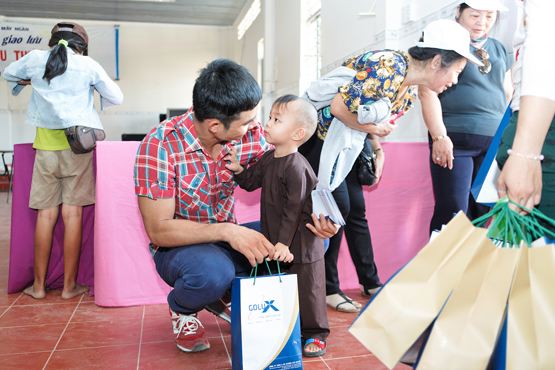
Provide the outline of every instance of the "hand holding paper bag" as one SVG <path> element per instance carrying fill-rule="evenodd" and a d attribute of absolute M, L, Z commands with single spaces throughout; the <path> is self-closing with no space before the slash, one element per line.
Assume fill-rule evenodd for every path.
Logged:
<path fill-rule="evenodd" d="M 553 232 L 540 224 L 539 220 L 555 228 L 555 221 L 549 219 L 535 209 L 526 217 L 510 209 L 510 201 L 502 198 L 488 214 L 473 222 L 479 224 L 493 217 L 489 230 L 476 228 L 460 213 L 419 254 L 394 276 L 370 302 L 349 330 L 391 370 L 410 348 L 411 355 L 416 353 L 416 369 L 447 369 L 482 370 L 490 367 L 494 370 L 516 369 L 555 369 L 555 354 L 552 349 L 555 338 L 555 249 L 553 244 L 537 247 L 531 241 L 543 235 L 555 236 Z M 502 331 L 505 314 L 507 318 L 506 328 Z M 499 343 L 492 358 L 499 337 Z"/>

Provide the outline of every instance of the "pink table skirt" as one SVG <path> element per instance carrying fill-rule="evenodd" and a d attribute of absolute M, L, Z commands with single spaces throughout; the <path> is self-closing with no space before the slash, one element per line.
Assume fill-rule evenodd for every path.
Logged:
<path fill-rule="evenodd" d="M 382 178 L 377 186 L 365 190 L 366 215 L 371 233 L 374 255 L 380 279 L 383 284 L 429 242 L 429 225 L 433 213 L 434 203 L 433 191 L 429 166 L 429 148 L 428 143 L 381 143 L 386 155 L 386 161 Z M 338 262 L 338 266 L 341 289 L 358 289 L 359 285 L 354 266 L 351 260 L 345 238 L 342 243 Z"/>
<path fill-rule="evenodd" d="M 94 238 L 94 280 L 95 302 L 101 306 L 124 306 L 165 303 L 170 288 L 157 275 L 148 247 L 149 241 L 144 230 L 134 191 L 133 168 L 138 142 L 99 142 L 96 152 L 96 172 L 97 180 L 95 214 L 94 220 L 86 218 L 85 230 L 94 226 L 94 237 L 90 233 L 86 244 L 84 235 L 83 257 L 79 272 L 92 278 L 91 254 L 86 247 Z M 429 222 L 433 209 L 433 198 L 428 161 L 429 150 L 426 143 L 383 143 L 387 158 L 383 179 L 378 186 L 365 190 L 367 213 L 380 279 L 385 281 L 417 253 L 427 243 Z M 24 156 L 16 151 L 16 171 L 20 171 L 14 179 L 14 195 L 12 215 L 12 235 L 10 269 L 10 292 L 19 291 L 32 282 L 32 259 L 34 219 L 32 212 L 22 200 L 16 201 L 16 196 L 28 195 L 30 187 L 20 187 L 25 168 L 31 165 L 18 162 Z M 236 214 L 240 223 L 259 220 L 259 192 L 248 193 L 238 188 L 236 194 Z M 341 289 L 359 288 L 356 274 L 344 240 L 339 257 Z M 61 254 L 52 259 L 60 264 Z M 16 248 L 18 257 L 12 260 Z"/>

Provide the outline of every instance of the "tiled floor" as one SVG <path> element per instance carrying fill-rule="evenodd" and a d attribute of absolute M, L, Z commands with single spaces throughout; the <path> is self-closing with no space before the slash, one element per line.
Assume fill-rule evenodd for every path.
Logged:
<path fill-rule="evenodd" d="M 20 293 L 7 294 L 11 203 L 6 203 L 7 192 L 0 192 L 0 369 L 32 370 L 37 369 L 171 369 L 197 370 L 231 369 L 230 350 L 231 346 L 230 325 L 205 311 L 200 313 L 200 318 L 206 329 L 211 345 L 210 350 L 193 354 L 186 354 L 178 350 L 173 342 L 171 325 L 166 305 L 139 306 L 122 308 L 104 308 L 94 305 L 94 297 L 80 296 L 68 301 L 61 300 L 59 291 L 48 291 L 46 299 L 38 301 Z M 310 370 L 323 369 L 343 370 L 366 369 L 387 369 L 346 330 L 354 318 L 354 314 L 339 313 L 328 309 L 331 333 L 328 339 L 328 350 L 324 356 L 312 359 L 303 359 L 304 369 Z M 365 302 L 357 291 L 348 291 L 347 295 Z M 409 370 L 410 366 L 398 365 L 395 370 Z"/>

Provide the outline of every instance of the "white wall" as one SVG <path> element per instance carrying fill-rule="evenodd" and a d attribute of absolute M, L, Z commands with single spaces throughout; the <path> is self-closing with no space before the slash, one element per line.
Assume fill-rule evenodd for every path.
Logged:
<path fill-rule="evenodd" d="M 322 0 L 322 9 L 321 13 L 322 21 L 322 75 L 339 65 L 347 58 L 375 48 L 384 46 L 380 33 L 385 30 L 386 25 L 385 12 L 385 1 L 365 0 Z M 368 13 L 372 8 L 375 3 L 373 10 L 377 16 L 358 15 L 360 13 Z M 375 46 L 370 49 L 370 45 Z"/>
<path fill-rule="evenodd" d="M 120 84 L 125 96 L 123 105 L 109 109 L 101 115 L 109 140 L 119 140 L 122 133 L 145 133 L 158 122 L 158 115 L 167 109 L 191 106 L 192 87 L 198 72 L 208 62 L 218 57 L 228 57 L 247 67 L 253 75 L 257 77 L 258 63 L 257 45 L 260 39 L 269 37 L 265 24 L 265 17 L 272 16 L 275 24 L 273 31 L 274 48 L 266 58 L 273 58 L 274 74 L 270 73 L 274 87 L 266 98 L 271 101 L 278 96 L 288 93 L 300 94 L 299 87 L 301 56 L 301 0 L 262 0 L 262 9 L 257 18 L 241 40 L 237 40 L 237 26 L 252 3 L 248 1 L 233 27 L 227 28 L 150 24 L 120 23 Z M 321 20 L 322 24 L 322 75 L 338 66 L 347 58 L 365 51 L 383 48 L 406 50 L 415 44 L 426 24 L 440 18 L 453 19 L 458 0 L 322 0 Z M 17 98 L 9 97 L 6 81 L 1 81 L 0 86 L 0 148 L 9 148 L 15 143 L 33 141 L 35 128 L 23 124 L 30 91 Z M 414 108 L 398 121 L 399 128 L 383 141 L 425 141 L 427 133 L 421 115 L 420 104 L 417 99 Z M 407 24 L 402 24 L 401 9 L 411 3 L 416 20 Z M 84 25 L 106 25 L 111 23 L 101 22 L 79 21 Z M 268 113 L 261 111 L 259 119 L 264 122 Z M 376 12 L 376 16 L 358 15 L 370 11 Z M 511 37 L 505 35 L 503 41 L 509 46 Z M 273 8 L 266 14 L 266 4 L 273 4 Z M 33 21 L 28 19 L 16 18 L 7 21 Z M 499 30 L 506 33 L 505 26 Z"/>
<path fill-rule="evenodd" d="M 276 71 L 276 86 L 275 84 L 276 97 L 289 93 L 298 94 L 301 60 L 301 41 L 298 35 L 301 35 L 301 8 L 300 1 L 296 0 L 276 0 L 275 17 L 275 49 Z"/>
<path fill-rule="evenodd" d="M 229 44 L 230 28 L 130 23 L 120 23 L 120 78 L 117 82 L 124 94 L 124 103 L 120 106 L 111 107 L 100 114 L 107 136 L 107 140 L 121 140 L 121 133 L 146 133 L 159 122 L 159 113 L 165 113 L 167 108 L 178 108 L 189 107 L 192 103 L 192 89 L 199 70 L 212 60 L 219 57 L 232 57 L 233 48 Z M 34 140 L 35 128 L 24 124 L 26 110 L 29 100 L 31 89 L 27 88 L 17 97 L 9 95 L 7 82 L 3 80 L 0 83 L 0 149 L 8 149 L 17 143 L 30 142 Z M 114 23 L 75 20 L 85 27 L 96 25 L 110 25 Z M 25 18 L 8 18 L 7 21 L 34 23 L 45 21 Z"/>
<path fill-rule="evenodd" d="M 254 76 L 257 76 L 257 72 L 258 54 L 257 49 L 259 40 L 264 38 L 264 3 L 262 3 L 262 10 L 251 26 L 240 41 L 237 38 L 237 26 L 244 14 L 241 15 L 236 22 L 235 26 L 231 32 L 231 45 L 234 51 L 233 54 L 234 60 L 249 69 Z M 248 10 L 250 3 L 246 5 L 243 14 Z M 257 81 L 261 84 L 263 81 Z"/>
<path fill-rule="evenodd" d="M 266 71 L 266 76 L 272 75 L 275 79 L 265 82 L 275 85 L 268 99 L 272 101 L 279 96 L 286 94 L 299 94 L 299 86 L 301 55 L 301 41 L 299 36 L 301 32 L 301 5 L 299 0 L 273 0 L 269 1 L 261 0 L 261 12 L 241 40 L 237 40 L 236 28 L 252 2 L 247 3 L 242 14 L 237 19 L 233 33 L 234 59 L 249 69 L 253 75 L 257 77 L 258 63 L 258 55 L 257 46 L 260 39 L 264 39 L 266 43 L 270 41 L 270 35 L 265 35 L 265 12 L 270 12 L 269 16 L 273 16 L 275 25 L 273 30 L 274 48 L 270 53 L 265 54 L 265 58 L 272 58 L 274 69 L 273 74 Z M 268 114 L 267 110 L 261 109 L 259 119 L 264 123 Z M 267 6 L 273 3 L 274 8 L 268 10 Z M 258 81 L 261 85 L 263 81 Z"/>

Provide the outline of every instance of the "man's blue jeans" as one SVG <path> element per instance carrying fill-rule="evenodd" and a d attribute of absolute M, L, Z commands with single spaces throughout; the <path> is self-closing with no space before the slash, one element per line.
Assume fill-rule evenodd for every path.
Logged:
<path fill-rule="evenodd" d="M 245 256 L 232 248 L 228 243 L 219 242 L 217 243 L 201 244 L 168 248 L 159 248 L 154 257 L 157 272 L 166 283 L 175 288 L 168 294 L 168 304 L 174 312 L 185 314 L 191 314 L 202 310 L 207 305 L 220 299 L 232 284 L 236 276 L 249 276 L 252 267 Z M 260 232 L 260 222 L 254 222 L 241 225 Z"/>

